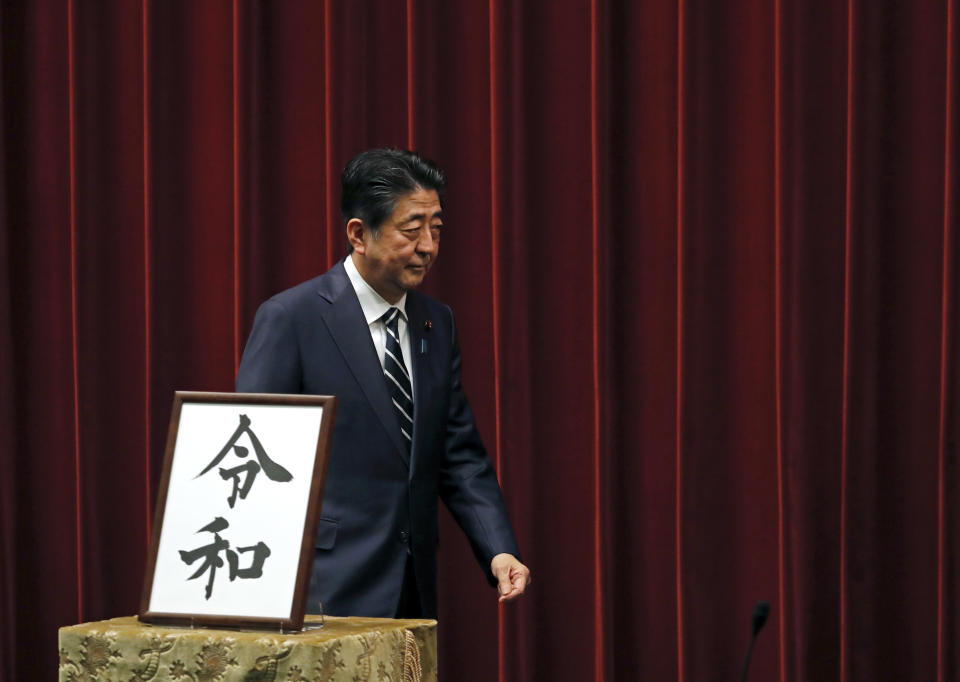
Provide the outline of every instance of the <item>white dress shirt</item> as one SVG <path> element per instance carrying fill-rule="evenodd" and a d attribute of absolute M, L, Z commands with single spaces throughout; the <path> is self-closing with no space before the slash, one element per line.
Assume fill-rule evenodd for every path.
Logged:
<path fill-rule="evenodd" d="M 387 333 L 386 326 L 381 319 L 392 306 L 400 309 L 398 324 L 399 338 L 404 363 L 410 377 L 411 389 L 415 389 L 411 360 L 410 338 L 405 310 L 406 292 L 396 304 L 392 305 L 380 296 L 363 278 L 353 261 L 352 255 L 348 255 L 344 263 L 344 267 L 358 298 L 367 323 L 380 363 L 383 368 Z"/>

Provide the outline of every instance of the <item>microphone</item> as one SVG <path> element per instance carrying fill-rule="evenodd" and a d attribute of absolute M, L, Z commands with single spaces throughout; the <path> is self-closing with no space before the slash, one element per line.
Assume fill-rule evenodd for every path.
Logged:
<path fill-rule="evenodd" d="M 744 663 L 741 678 L 741 682 L 746 682 L 752 652 L 757 636 L 766 623 L 770 613 L 770 605 L 767 601 L 761 600 L 756 604 L 752 618 L 752 635 Z"/>

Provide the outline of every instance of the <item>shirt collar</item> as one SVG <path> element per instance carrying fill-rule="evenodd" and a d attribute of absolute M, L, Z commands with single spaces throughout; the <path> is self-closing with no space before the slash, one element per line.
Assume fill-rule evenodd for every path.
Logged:
<path fill-rule="evenodd" d="M 399 308 L 402 318 L 406 321 L 405 305 L 406 301 L 406 291 L 398 302 L 392 305 L 380 296 L 366 281 L 359 272 L 353 260 L 352 255 L 348 255 L 345 260 L 344 267 L 359 300 L 363 312 L 368 325 L 380 319 L 392 307 Z"/>

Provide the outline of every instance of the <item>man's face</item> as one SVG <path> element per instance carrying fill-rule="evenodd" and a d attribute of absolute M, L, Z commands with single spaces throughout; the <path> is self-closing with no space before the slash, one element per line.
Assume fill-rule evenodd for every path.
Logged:
<path fill-rule="evenodd" d="M 354 247 L 354 261 L 365 280 L 386 300 L 391 303 L 398 301 L 405 291 L 420 285 L 438 253 L 440 232 L 442 225 L 442 210 L 437 192 L 433 190 L 419 189 L 400 197 L 393 212 L 382 224 L 379 235 L 375 236 L 361 221 L 355 219 L 348 222 L 348 235 Z"/>

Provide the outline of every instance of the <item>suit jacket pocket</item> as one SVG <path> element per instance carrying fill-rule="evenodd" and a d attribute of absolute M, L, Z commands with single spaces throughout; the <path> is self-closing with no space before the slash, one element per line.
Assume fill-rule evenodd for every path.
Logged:
<path fill-rule="evenodd" d="M 339 524 L 337 520 L 321 517 L 318 522 L 316 541 L 316 548 L 328 550 L 333 548 Z"/>

